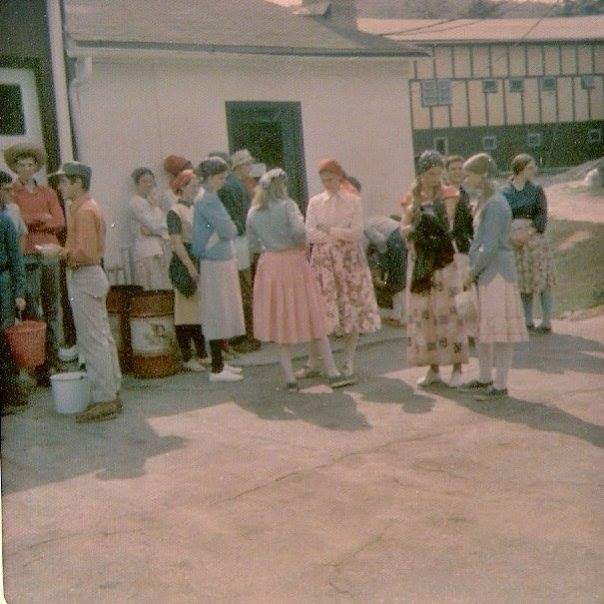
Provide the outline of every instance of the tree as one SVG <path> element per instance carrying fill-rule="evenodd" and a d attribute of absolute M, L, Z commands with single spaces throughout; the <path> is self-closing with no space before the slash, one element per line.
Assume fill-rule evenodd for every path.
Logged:
<path fill-rule="evenodd" d="M 480 19 L 485 18 L 492 18 L 497 17 L 500 11 L 501 2 L 495 2 L 491 0 L 472 0 L 467 9 L 467 17 Z"/>

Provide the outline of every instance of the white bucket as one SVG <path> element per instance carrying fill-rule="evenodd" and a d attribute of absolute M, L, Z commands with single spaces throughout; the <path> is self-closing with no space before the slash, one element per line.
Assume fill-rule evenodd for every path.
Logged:
<path fill-rule="evenodd" d="M 82 372 L 57 373 L 51 377 L 52 392 L 55 404 L 56 411 L 61 414 L 69 414 L 83 412 L 91 402 L 91 384 L 86 373 Z"/>

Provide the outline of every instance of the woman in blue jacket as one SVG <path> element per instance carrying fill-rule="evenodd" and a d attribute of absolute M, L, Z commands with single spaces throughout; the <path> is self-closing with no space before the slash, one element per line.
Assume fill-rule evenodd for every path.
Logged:
<path fill-rule="evenodd" d="M 196 171 L 202 181 L 203 193 L 195 206 L 193 220 L 192 253 L 200 260 L 199 280 L 201 311 L 201 322 L 204 335 L 209 342 L 212 362 L 210 381 L 223 382 L 231 382 L 243 379 L 238 369 L 223 362 L 221 341 L 226 340 L 245 334 L 245 328 L 237 264 L 234 249 L 233 241 L 237 235 L 237 229 L 216 193 L 224 186 L 229 167 L 220 157 L 211 157 L 201 162 Z"/>
<path fill-rule="evenodd" d="M 465 389 L 484 392 L 478 396 L 477 400 L 490 400 L 507 396 L 507 380 L 512 361 L 513 343 L 528 340 L 523 316 L 514 257 L 509 240 L 512 215 L 509 205 L 501 193 L 497 192 L 491 179 L 496 173 L 495 164 L 488 154 L 480 153 L 467 160 L 463 166 L 466 173 L 465 188 L 479 195 L 474 221 L 474 238 L 469 251 L 470 265 L 470 274 L 464 286 L 468 287 L 475 282 L 478 289 L 478 350 L 480 373 L 479 379 L 465 385 Z M 495 369 L 495 377 L 493 381 L 493 365 Z"/>

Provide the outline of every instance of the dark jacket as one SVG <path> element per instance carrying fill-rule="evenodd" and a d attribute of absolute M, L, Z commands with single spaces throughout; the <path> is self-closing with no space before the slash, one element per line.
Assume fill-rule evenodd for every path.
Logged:
<path fill-rule="evenodd" d="M 432 287 L 432 280 L 434 272 L 444 267 L 454 261 L 454 250 L 451 236 L 440 218 L 425 212 L 420 212 L 419 216 L 412 225 L 410 237 L 414 244 L 416 257 L 411 282 L 411 292 L 421 294 L 427 294 Z"/>
<path fill-rule="evenodd" d="M 470 208 L 469 196 L 463 187 L 460 187 L 460 196 L 457 203 L 451 233 L 452 238 L 455 243 L 458 252 L 465 254 L 469 253 L 470 248 L 474 233 L 473 228 L 473 219 Z M 448 229 L 449 224 L 444 204 L 441 200 L 434 203 L 436 214 L 444 227 Z"/>

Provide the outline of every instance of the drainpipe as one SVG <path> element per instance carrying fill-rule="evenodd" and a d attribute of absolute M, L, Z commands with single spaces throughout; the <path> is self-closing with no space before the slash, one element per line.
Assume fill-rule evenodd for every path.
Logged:
<path fill-rule="evenodd" d="M 73 142 L 69 111 L 69 106 L 64 55 L 61 0 L 46 0 L 46 4 L 53 82 L 60 158 L 60 163 L 73 159 Z"/>
<path fill-rule="evenodd" d="M 75 77 L 69 82 L 69 100 L 72 113 L 73 128 L 76 143 L 78 150 L 78 159 L 86 158 L 85 149 L 85 144 L 82 123 L 83 124 L 79 91 L 80 87 L 88 81 L 92 73 L 92 57 L 86 56 L 75 59 Z"/>

